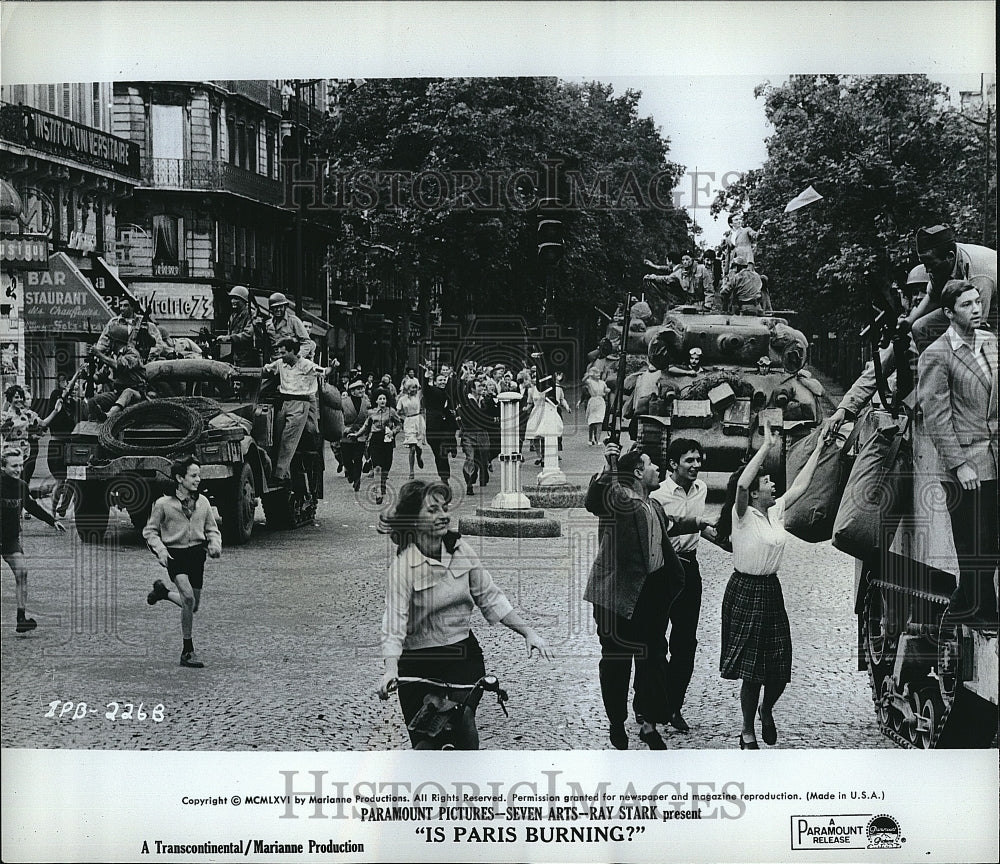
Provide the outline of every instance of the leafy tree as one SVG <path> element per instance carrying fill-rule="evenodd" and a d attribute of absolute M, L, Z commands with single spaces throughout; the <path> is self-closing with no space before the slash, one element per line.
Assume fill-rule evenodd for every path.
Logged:
<path fill-rule="evenodd" d="M 638 285 L 641 259 L 660 250 L 687 246 L 687 214 L 669 206 L 683 169 L 668 160 L 668 144 L 650 120 L 637 117 L 638 92 L 630 91 L 615 97 L 609 85 L 565 83 L 552 78 L 377 79 L 341 88 L 336 115 L 317 144 L 331 168 L 327 202 L 341 211 L 331 264 L 347 280 L 369 279 L 372 267 L 418 285 L 426 332 L 431 286 L 439 288 L 442 308 L 451 313 L 470 311 L 540 315 L 545 275 L 536 261 L 536 200 L 556 196 L 564 204 L 565 255 L 553 273 L 555 302 L 548 311 L 561 321 L 573 320 L 581 304 L 609 304 L 617 300 L 626 280 Z"/>
<path fill-rule="evenodd" d="M 755 227 L 767 218 L 759 237 L 759 268 L 770 276 L 775 304 L 800 309 L 813 320 L 830 321 L 830 328 L 853 327 L 867 319 L 870 289 L 882 290 L 916 264 L 913 235 L 918 227 L 944 221 L 954 226 L 961 241 L 981 243 L 985 232 L 987 245 L 996 245 L 996 185 L 993 173 L 990 207 L 983 209 L 983 180 L 987 162 L 982 131 L 947 103 L 946 88 L 922 75 L 872 76 L 808 75 L 793 77 L 780 87 L 762 83 L 755 91 L 775 132 L 767 139 L 768 157 L 762 168 L 746 172 L 740 180 L 718 194 L 711 212 L 747 210 L 747 223 Z M 811 184 L 825 199 L 785 216 L 785 204 Z M 994 133 L 990 165 L 996 166 Z"/>

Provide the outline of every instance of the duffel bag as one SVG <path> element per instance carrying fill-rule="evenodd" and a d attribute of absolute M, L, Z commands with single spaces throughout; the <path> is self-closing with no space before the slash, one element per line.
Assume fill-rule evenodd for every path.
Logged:
<path fill-rule="evenodd" d="M 813 543 L 832 539 L 834 524 L 853 463 L 851 452 L 861 427 L 857 422 L 845 442 L 843 435 L 836 436 L 843 442 L 841 447 L 825 447 L 821 453 L 810 485 L 801 496 L 785 513 L 785 529 L 805 541 Z M 791 485 L 814 451 L 820 437 L 825 433 L 818 425 L 813 431 L 789 447 L 786 454 L 786 468 L 787 486 Z"/>
<path fill-rule="evenodd" d="M 912 479 L 913 465 L 912 445 L 908 437 L 909 417 L 900 427 L 890 426 L 875 431 L 861 447 L 847 482 L 833 529 L 833 547 L 858 558 L 867 558 L 876 549 L 890 544 L 903 514 L 912 508 L 913 483 Z"/>
<path fill-rule="evenodd" d="M 328 383 L 323 383 L 320 388 L 319 397 L 319 409 L 320 431 L 323 438 L 329 442 L 339 441 L 343 436 L 345 424 L 341 397 L 339 391 Z"/>

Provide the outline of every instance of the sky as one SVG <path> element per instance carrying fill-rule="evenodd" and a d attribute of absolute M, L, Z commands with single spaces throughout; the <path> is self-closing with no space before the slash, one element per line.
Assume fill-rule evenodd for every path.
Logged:
<path fill-rule="evenodd" d="M 607 76 L 599 79 L 613 85 L 616 94 L 624 93 L 626 89 L 640 90 L 643 94 L 638 106 L 640 117 L 652 117 L 662 135 L 670 139 L 670 159 L 686 167 L 687 173 L 680 187 L 680 203 L 704 231 L 697 237 L 709 246 L 717 245 L 728 226 L 726 211 L 714 220 L 708 208 L 729 172 L 744 172 L 762 165 L 767 155 L 765 140 L 772 131 L 764 115 L 763 100 L 754 97 L 755 86 L 766 81 L 778 87 L 788 78 L 786 73 L 776 75 L 716 76 Z M 962 75 L 929 73 L 931 78 L 947 85 L 953 102 L 957 107 L 959 90 L 980 90 L 980 76 L 972 73 Z"/>

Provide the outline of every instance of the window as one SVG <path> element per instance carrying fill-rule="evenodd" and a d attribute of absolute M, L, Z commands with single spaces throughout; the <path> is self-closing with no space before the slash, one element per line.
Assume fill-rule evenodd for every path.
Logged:
<path fill-rule="evenodd" d="M 246 126 L 242 123 L 238 125 L 237 136 L 238 150 L 237 163 L 240 167 L 245 167 L 247 155 Z"/>
<path fill-rule="evenodd" d="M 58 113 L 66 119 L 72 119 L 71 90 L 71 85 L 67 83 L 62 84 L 61 103 L 61 109 Z"/>
<path fill-rule="evenodd" d="M 248 231 L 247 247 L 248 253 L 248 265 L 251 269 L 255 269 L 257 264 L 256 234 L 254 228 L 249 228 Z"/>
<path fill-rule="evenodd" d="M 266 144 L 267 150 L 266 154 L 267 176 L 272 179 L 275 175 L 274 171 L 275 137 L 273 131 L 268 131 L 266 137 Z"/>
<path fill-rule="evenodd" d="M 227 227 L 227 241 L 225 253 L 225 258 L 226 264 L 230 267 L 235 266 L 236 231 L 234 224 L 229 224 Z"/>
<path fill-rule="evenodd" d="M 248 127 L 248 153 L 249 159 L 247 169 L 257 172 L 259 137 L 258 126 L 252 125 Z"/>
<path fill-rule="evenodd" d="M 237 145 L 236 136 L 236 129 L 235 120 L 231 117 L 227 117 L 228 156 L 228 160 L 230 164 L 236 164 Z"/>
<path fill-rule="evenodd" d="M 218 111 L 212 111 L 210 123 L 211 129 L 211 149 L 210 158 L 213 160 L 220 160 L 219 141 L 219 123 L 220 119 Z"/>
<path fill-rule="evenodd" d="M 101 85 L 98 83 L 92 83 L 92 111 L 93 121 L 92 125 L 96 128 L 100 129 L 104 129 L 104 108 L 101 97 Z"/>
<path fill-rule="evenodd" d="M 152 261 L 154 275 L 180 275 L 180 262 L 185 260 L 184 245 L 183 219 L 166 213 L 153 216 L 153 252 Z"/>

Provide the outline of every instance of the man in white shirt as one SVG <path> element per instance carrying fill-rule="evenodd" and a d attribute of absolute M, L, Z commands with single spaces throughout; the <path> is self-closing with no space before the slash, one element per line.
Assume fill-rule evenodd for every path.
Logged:
<path fill-rule="evenodd" d="M 667 678 L 668 700 L 673 712 L 669 720 L 670 725 L 682 732 L 688 732 L 690 728 L 680 712 L 693 671 L 697 640 L 696 636 L 702 595 L 702 582 L 697 557 L 698 532 L 669 536 L 670 541 L 685 572 L 684 586 L 668 611 L 669 622 Z M 658 489 L 651 492 L 650 497 L 661 504 L 665 513 L 677 520 L 703 520 L 707 494 L 706 484 L 698 477 L 704 457 L 702 446 L 694 439 L 674 438 L 668 447 L 667 460 L 670 472 Z"/>
<path fill-rule="evenodd" d="M 957 491 L 955 503 L 949 508 L 960 573 L 959 585 L 951 598 L 947 619 L 958 624 L 997 626 L 997 597 L 992 577 L 998 563 L 997 500 L 998 457 L 998 424 L 997 337 L 980 328 L 984 306 L 978 286 L 969 280 L 952 280 L 945 284 L 941 293 L 941 307 L 950 324 L 947 330 L 921 354 L 918 363 L 918 398 L 926 429 L 935 446 L 944 469 L 949 473 L 948 483 Z"/>
<path fill-rule="evenodd" d="M 276 483 L 287 483 L 290 479 L 290 464 L 304 433 L 315 436 L 318 428 L 318 388 L 319 378 L 326 375 L 327 369 L 299 356 L 299 341 L 294 337 L 287 337 L 280 340 L 277 345 L 282 357 L 264 366 L 265 372 L 279 375 L 279 391 L 282 401 L 275 426 L 275 436 L 279 441 L 273 476 Z"/>

